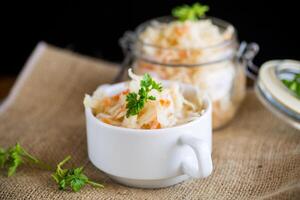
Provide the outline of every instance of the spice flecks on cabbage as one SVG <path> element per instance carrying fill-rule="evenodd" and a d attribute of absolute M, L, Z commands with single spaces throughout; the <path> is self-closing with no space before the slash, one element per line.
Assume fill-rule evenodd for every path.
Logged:
<path fill-rule="evenodd" d="M 169 87 L 163 87 L 162 91 L 156 90 L 151 90 L 148 95 L 151 96 L 156 97 L 151 100 L 145 102 L 144 106 L 137 115 L 127 115 L 128 108 L 126 99 L 129 93 L 138 93 L 141 86 L 140 83 L 144 76 L 138 76 L 134 74 L 129 69 L 129 75 L 132 80 L 128 82 L 126 88 L 122 91 L 112 96 L 107 94 L 107 90 L 110 86 L 99 87 L 92 96 L 86 95 L 84 101 L 84 105 L 91 108 L 94 116 L 103 122 L 111 125 L 129 128 L 142 129 L 156 129 L 170 127 L 185 123 L 193 120 L 200 116 L 204 110 L 204 107 L 202 101 L 202 97 L 199 91 L 197 89 L 196 102 L 191 102 L 185 98 L 178 83 L 174 82 Z"/>

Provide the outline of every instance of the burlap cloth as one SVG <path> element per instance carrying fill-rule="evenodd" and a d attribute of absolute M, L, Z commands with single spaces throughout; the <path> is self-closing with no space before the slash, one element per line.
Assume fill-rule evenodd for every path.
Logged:
<path fill-rule="evenodd" d="M 214 171 L 210 177 L 200 180 L 190 180 L 178 185 L 164 189 L 148 190 L 125 187 L 115 183 L 94 167 L 88 160 L 87 155 L 85 123 L 82 101 L 85 93 L 91 93 L 99 84 L 111 82 L 118 69 L 112 64 L 71 53 L 42 43 L 36 49 L 26 65 L 10 95 L 2 106 L 0 113 L 0 146 L 6 147 L 18 141 L 33 154 L 47 162 L 55 164 L 67 155 L 73 156 L 75 165 L 84 165 L 86 169 L 86 174 L 96 181 L 101 181 L 105 183 L 105 189 L 97 189 L 90 187 L 86 187 L 78 193 L 58 190 L 49 172 L 28 167 L 22 167 L 14 177 L 7 178 L 2 171 L 0 178 L 0 199 L 140 199 L 296 199 L 300 199 L 300 132 L 288 126 L 270 114 L 258 101 L 254 93 L 249 91 L 239 113 L 229 126 L 213 134 L 213 157 Z"/>

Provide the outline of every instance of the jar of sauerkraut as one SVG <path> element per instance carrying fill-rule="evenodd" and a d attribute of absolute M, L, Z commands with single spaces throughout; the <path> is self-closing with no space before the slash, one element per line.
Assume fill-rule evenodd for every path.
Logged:
<path fill-rule="evenodd" d="M 258 50 L 258 45 L 254 43 L 248 44 L 244 42 L 239 44 L 235 28 L 227 22 L 216 18 L 209 17 L 195 21 L 186 21 L 182 22 L 170 17 L 161 17 L 146 22 L 137 27 L 136 32 L 126 32 L 120 42 L 126 56 L 125 57 L 122 70 L 117 78 L 119 79 L 128 66 L 133 66 L 134 72 L 138 74 L 150 73 L 148 74 L 159 79 L 177 81 L 193 85 L 208 93 L 213 103 L 213 128 L 216 129 L 221 127 L 228 123 L 234 116 L 245 95 L 246 79 L 245 71 L 251 76 L 257 72 L 252 70 L 253 66 L 252 60 Z"/>

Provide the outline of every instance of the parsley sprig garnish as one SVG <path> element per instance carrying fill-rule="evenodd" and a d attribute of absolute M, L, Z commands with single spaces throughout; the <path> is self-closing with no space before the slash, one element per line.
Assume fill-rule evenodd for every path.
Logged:
<path fill-rule="evenodd" d="M 201 3 L 194 3 L 192 6 L 186 5 L 181 6 L 177 7 L 172 10 L 172 15 L 177 18 L 181 21 L 192 20 L 190 21 L 195 21 L 199 19 L 204 16 L 207 11 L 209 11 L 209 6 L 200 4 Z"/>
<path fill-rule="evenodd" d="M 156 100 L 156 97 L 149 95 L 150 91 L 152 90 L 156 90 L 160 92 L 162 91 L 162 87 L 160 83 L 156 83 L 149 74 L 145 74 L 140 82 L 140 88 L 138 92 L 139 93 L 132 92 L 128 93 L 126 97 L 127 104 L 126 105 L 127 110 L 126 117 L 128 117 L 136 115 L 142 110 L 145 104 L 148 100 Z"/>
<path fill-rule="evenodd" d="M 291 91 L 295 94 L 296 94 L 297 97 L 300 98 L 300 74 L 298 73 L 297 73 L 292 80 L 283 79 L 282 81 L 285 86 Z"/>
<path fill-rule="evenodd" d="M 18 167 L 25 163 L 33 164 L 36 165 L 41 168 L 46 169 L 51 169 L 51 166 L 48 165 L 44 163 L 30 154 L 22 148 L 18 142 L 16 145 L 7 149 L 0 148 L 0 168 L 4 168 L 7 169 L 7 176 L 11 176 L 15 174 Z"/>
<path fill-rule="evenodd" d="M 55 173 L 52 174 L 52 176 L 57 183 L 58 185 L 60 190 L 64 190 L 68 188 L 69 187 L 75 192 L 79 191 L 81 188 L 87 184 L 89 184 L 95 187 L 101 187 L 101 188 L 105 187 L 101 184 L 91 181 L 83 172 L 83 167 L 67 169 L 63 169 L 62 166 L 71 159 L 71 156 L 68 156 L 62 161 L 58 164 Z"/>
<path fill-rule="evenodd" d="M 39 167 L 53 172 L 53 168 L 49 165 L 46 164 L 30 154 L 18 143 L 16 145 L 11 147 L 7 149 L 0 148 L 0 168 L 7 169 L 7 174 L 9 177 L 15 174 L 18 167 L 21 165 L 26 163 L 33 164 Z M 62 161 L 57 165 L 56 170 L 52 175 L 52 176 L 58 185 L 60 190 L 64 190 L 70 188 L 75 192 L 79 191 L 82 187 L 88 184 L 94 187 L 98 187 L 103 188 L 103 185 L 92 181 L 83 173 L 83 167 L 73 168 L 67 169 L 63 169 L 62 166 L 72 158 L 69 156 Z"/>

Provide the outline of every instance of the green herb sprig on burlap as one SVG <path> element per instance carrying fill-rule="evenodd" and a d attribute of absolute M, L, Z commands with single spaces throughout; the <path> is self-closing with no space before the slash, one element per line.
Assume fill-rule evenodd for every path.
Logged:
<path fill-rule="evenodd" d="M 162 91 L 162 85 L 159 83 L 155 82 L 149 74 L 145 74 L 140 82 L 140 88 L 138 92 L 139 93 L 132 92 L 128 93 L 126 97 L 127 104 L 126 105 L 127 110 L 126 117 L 128 117 L 136 115 L 142 110 L 145 104 L 148 100 L 156 100 L 156 97 L 149 95 L 150 91 L 152 90 L 156 90 L 160 92 Z"/>
<path fill-rule="evenodd" d="M 172 10 L 172 16 L 176 18 L 180 21 L 184 21 L 188 20 L 192 21 L 196 21 L 203 17 L 204 17 L 206 12 L 209 11 L 209 6 L 200 4 L 201 3 L 195 3 L 191 6 L 187 5 L 183 5 L 175 8 Z"/>
<path fill-rule="evenodd" d="M 51 170 L 51 166 L 48 165 L 33 156 L 26 151 L 25 151 L 23 147 L 22 148 L 18 142 L 16 145 L 7 149 L 0 148 L 0 167 L 3 168 L 7 169 L 7 173 L 8 177 L 9 177 L 15 174 L 18 167 L 26 163 L 32 164 L 44 169 Z"/>
<path fill-rule="evenodd" d="M 71 159 L 71 156 L 68 156 L 62 161 L 58 164 L 55 173 L 52 174 L 52 176 L 57 183 L 59 187 L 60 190 L 64 190 L 68 188 L 69 187 L 75 192 L 79 191 L 81 188 L 87 184 L 89 184 L 95 187 L 99 187 L 101 188 L 105 187 L 101 184 L 91 181 L 83 172 L 83 167 L 67 169 L 63 169 L 62 166 Z"/>
<path fill-rule="evenodd" d="M 54 172 L 53 167 L 43 162 L 27 152 L 18 142 L 16 145 L 9 148 L 8 149 L 0 148 L 0 169 L 6 169 L 8 177 L 9 177 L 15 174 L 17 170 L 17 168 L 23 164 L 32 164 L 40 168 L 48 170 Z M 103 185 L 92 181 L 85 175 L 83 167 L 73 168 L 67 169 L 63 169 L 62 166 L 72 158 L 69 156 L 64 159 L 64 160 L 57 164 L 56 170 L 52 175 L 53 178 L 57 183 L 60 190 L 65 190 L 70 187 L 74 192 L 78 192 L 81 188 L 88 184 L 94 187 L 104 188 Z"/>

